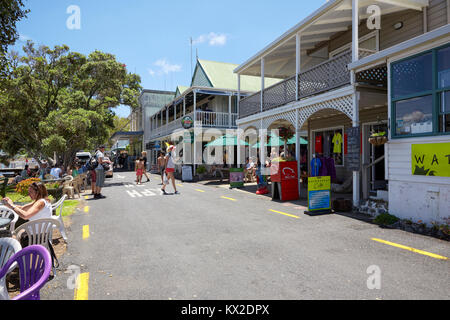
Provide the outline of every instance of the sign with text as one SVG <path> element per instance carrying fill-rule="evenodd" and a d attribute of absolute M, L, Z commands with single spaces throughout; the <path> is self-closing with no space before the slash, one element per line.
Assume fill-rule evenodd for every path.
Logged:
<path fill-rule="evenodd" d="M 323 211 L 331 209 L 331 176 L 326 176 L 322 177 L 308 177 L 308 210 L 313 212 L 316 211 Z"/>
<path fill-rule="evenodd" d="M 345 156 L 345 166 L 347 170 L 355 171 L 359 171 L 361 168 L 361 132 L 360 127 L 352 127 L 346 129 L 347 139 L 347 153 Z"/>
<path fill-rule="evenodd" d="M 230 187 L 233 188 L 240 188 L 244 187 L 244 168 L 230 168 Z"/>
<path fill-rule="evenodd" d="M 412 144 L 412 148 L 411 152 L 412 158 L 412 175 L 421 176 L 429 176 L 450 177 L 450 143 L 438 143 L 434 144 Z"/>

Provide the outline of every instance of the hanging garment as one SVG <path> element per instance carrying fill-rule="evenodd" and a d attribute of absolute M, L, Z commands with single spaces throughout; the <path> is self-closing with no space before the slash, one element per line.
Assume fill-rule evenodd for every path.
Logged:
<path fill-rule="evenodd" d="M 336 133 L 333 138 L 332 142 L 334 145 L 333 152 L 341 154 L 342 152 L 342 147 L 343 139 L 341 133 Z"/>
<path fill-rule="evenodd" d="M 327 175 L 331 177 L 331 181 L 334 182 L 336 181 L 337 177 L 336 171 L 335 162 L 333 158 L 327 158 L 325 161 L 325 165 L 327 169 Z"/>
<path fill-rule="evenodd" d="M 323 137 L 320 135 L 316 135 L 315 140 L 315 153 L 318 154 L 322 154 L 323 152 Z"/>
<path fill-rule="evenodd" d="M 328 169 L 326 165 L 326 159 L 328 158 L 322 157 L 320 158 L 319 158 L 321 162 L 322 165 L 321 165 L 318 176 L 323 177 L 323 176 L 327 176 L 329 175 L 328 173 Z"/>
<path fill-rule="evenodd" d="M 311 162 L 311 176 L 314 177 L 320 176 L 319 173 L 322 166 L 323 166 L 321 160 L 318 158 L 314 158 Z"/>

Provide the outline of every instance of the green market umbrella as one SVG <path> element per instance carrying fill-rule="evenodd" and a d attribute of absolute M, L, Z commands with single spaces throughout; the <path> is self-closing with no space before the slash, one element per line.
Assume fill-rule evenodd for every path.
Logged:
<path fill-rule="evenodd" d="M 267 147 L 275 147 L 284 146 L 284 140 L 279 137 L 273 133 L 272 133 L 268 145 L 267 143 Z M 290 139 L 289 139 L 287 144 L 290 145 L 296 144 L 296 135 L 294 135 L 294 137 Z M 303 145 L 307 145 L 308 143 L 306 140 L 300 137 L 300 144 Z M 260 148 L 260 144 L 259 142 L 252 146 L 252 148 Z"/>
<path fill-rule="evenodd" d="M 231 146 L 237 146 L 237 137 L 233 135 L 224 135 L 206 145 L 206 147 Z M 245 146 L 249 146 L 249 144 L 242 140 L 241 139 L 240 144 Z"/>

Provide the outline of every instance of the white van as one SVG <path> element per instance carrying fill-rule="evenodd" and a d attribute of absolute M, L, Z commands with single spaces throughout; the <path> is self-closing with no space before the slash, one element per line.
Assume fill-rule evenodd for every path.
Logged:
<path fill-rule="evenodd" d="M 91 157 L 91 153 L 87 152 L 79 152 L 77 153 L 76 154 L 76 158 L 78 158 L 81 165 L 84 165 Z"/>

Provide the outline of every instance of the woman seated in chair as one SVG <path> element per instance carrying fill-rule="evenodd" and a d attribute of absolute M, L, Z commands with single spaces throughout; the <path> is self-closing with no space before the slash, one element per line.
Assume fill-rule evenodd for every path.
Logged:
<path fill-rule="evenodd" d="M 2 198 L 2 203 L 7 207 L 11 209 L 17 213 L 21 219 L 16 223 L 16 227 L 17 227 L 24 223 L 29 221 L 33 221 L 41 219 L 52 218 L 52 212 L 51 203 L 48 197 L 48 193 L 45 185 L 39 182 L 35 182 L 30 185 L 28 190 L 29 196 L 34 201 L 29 204 L 23 206 L 19 206 L 15 205 L 11 199 L 7 198 Z"/>

